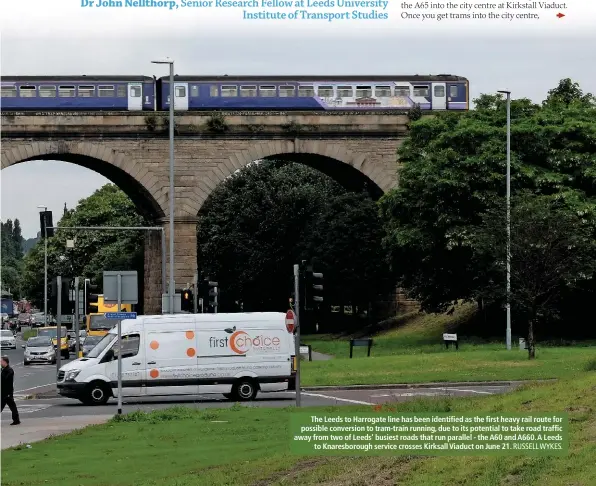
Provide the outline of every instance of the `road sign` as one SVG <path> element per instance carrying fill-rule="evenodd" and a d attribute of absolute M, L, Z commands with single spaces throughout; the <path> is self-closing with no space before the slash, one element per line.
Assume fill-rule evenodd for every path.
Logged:
<path fill-rule="evenodd" d="M 103 314 L 106 319 L 115 319 L 119 320 L 130 319 L 136 319 L 138 313 L 134 312 L 108 312 Z"/>
<path fill-rule="evenodd" d="M 287 311 L 285 320 L 286 328 L 289 333 L 293 333 L 295 329 L 295 316 L 294 311 L 290 309 L 290 310 Z"/>
<path fill-rule="evenodd" d="M 452 334 L 444 333 L 443 336 L 443 340 L 446 341 L 457 341 L 457 334 Z"/>
<path fill-rule="evenodd" d="M 137 271 L 103 271 L 103 278 L 104 303 L 119 304 L 138 304 L 138 288 Z M 118 278 L 119 274 L 121 280 L 120 297 L 118 294 Z"/>

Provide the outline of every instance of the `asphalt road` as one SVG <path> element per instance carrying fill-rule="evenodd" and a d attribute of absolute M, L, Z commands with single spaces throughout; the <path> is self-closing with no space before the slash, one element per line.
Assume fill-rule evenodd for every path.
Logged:
<path fill-rule="evenodd" d="M 302 406 L 355 405 L 353 404 L 369 405 L 408 400 L 418 397 L 465 396 L 493 395 L 510 391 L 517 385 L 483 386 L 472 386 L 421 388 L 405 388 L 366 390 L 302 391 Z M 27 418 L 80 416 L 117 414 L 117 400 L 112 399 L 105 406 L 85 406 L 76 400 L 64 398 L 51 398 L 47 399 L 16 400 L 24 422 Z M 137 410 L 148 411 L 177 406 L 186 406 L 196 408 L 207 408 L 230 407 L 235 403 L 225 399 L 220 395 L 205 395 L 193 397 L 157 397 L 123 400 L 123 414 Z M 295 392 L 276 392 L 274 393 L 260 393 L 255 401 L 242 403 L 246 406 L 261 407 L 286 407 L 295 405 Z M 2 423 L 10 422 L 10 412 L 7 407 L 2 413 Z"/>

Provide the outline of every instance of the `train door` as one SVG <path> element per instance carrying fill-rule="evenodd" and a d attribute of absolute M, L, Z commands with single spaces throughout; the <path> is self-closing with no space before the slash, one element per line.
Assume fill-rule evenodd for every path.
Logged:
<path fill-rule="evenodd" d="M 187 111 L 189 107 L 189 102 L 188 83 L 174 83 L 174 90 L 175 102 L 174 106 L 175 110 Z"/>
<path fill-rule="evenodd" d="M 142 111 L 143 107 L 142 106 L 143 101 L 142 94 L 142 83 L 128 83 L 128 111 Z"/>
<path fill-rule="evenodd" d="M 432 99 L 431 110 L 444 110 L 447 108 L 446 97 L 446 83 L 432 83 Z"/>

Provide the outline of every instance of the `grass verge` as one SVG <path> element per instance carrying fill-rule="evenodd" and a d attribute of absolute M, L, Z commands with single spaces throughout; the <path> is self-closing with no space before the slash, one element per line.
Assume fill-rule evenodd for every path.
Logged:
<path fill-rule="evenodd" d="M 395 404 L 396 410 L 406 412 L 472 412 L 476 413 L 521 412 L 568 412 L 570 420 L 570 452 L 567 457 L 545 458 L 522 456 L 506 457 L 438 457 L 344 458 L 295 456 L 290 453 L 289 434 L 289 419 L 295 408 L 278 409 L 234 407 L 230 409 L 197 410 L 181 407 L 149 413 L 133 413 L 104 425 L 96 426 L 34 444 L 31 449 L 19 447 L 2 452 L 2 484 L 6 486 L 28 485 L 97 486 L 254 486 L 299 484 L 303 486 L 385 486 L 399 484 L 415 486 L 451 486 L 455 484 L 470 486 L 533 485 L 552 486 L 596 484 L 596 418 L 593 399 L 596 393 L 596 373 L 583 372 L 569 381 L 552 384 L 529 385 L 512 394 L 464 398 L 423 399 Z M 368 406 L 308 409 L 314 411 L 371 411 Z"/>
<path fill-rule="evenodd" d="M 34 337 L 37 336 L 37 329 L 29 329 L 25 331 L 24 331 L 22 335 L 22 339 L 25 341 L 27 341 L 30 337 Z"/>

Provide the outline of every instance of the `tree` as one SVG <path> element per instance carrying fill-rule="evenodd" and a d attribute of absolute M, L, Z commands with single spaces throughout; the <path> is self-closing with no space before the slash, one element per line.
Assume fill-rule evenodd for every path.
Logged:
<path fill-rule="evenodd" d="M 553 196 L 534 196 L 530 194 L 524 194 L 514 199 L 511 221 L 511 302 L 514 313 L 518 318 L 527 321 L 527 343 L 530 360 L 535 357 L 535 330 L 540 321 L 547 320 L 557 314 L 565 290 L 576 288 L 587 280 L 592 280 L 596 269 L 596 244 L 593 231 L 593 222 L 586 219 L 575 201 Z M 484 295 L 491 295 L 492 300 L 501 301 L 506 299 L 504 282 L 506 277 L 506 212 L 504 207 L 487 211 L 483 216 L 482 223 L 475 232 L 475 245 L 479 264 L 484 263 L 483 273 L 486 277 Z"/>
<path fill-rule="evenodd" d="M 143 262 L 143 234 L 139 231 L 96 231 L 68 230 L 73 226 L 144 226 L 144 219 L 137 214 L 134 205 L 126 195 L 113 184 L 107 184 L 88 197 L 80 201 L 75 209 L 68 210 L 58 224 L 59 228 L 54 237 L 48 239 L 48 281 L 57 275 L 71 278 L 76 276 L 90 278 L 101 287 L 103 270 L 138 270 L 142 282 Z M 44 242 L 42 238 L 24 258 L 23 289 L 26 295 L 40 306 L 43 302 L 44 260 Z M 74 249 L 66 248 L 67 239 L 75 239 Z"/>
<path fill-rule="evenodd" d="M 582 105 L 594 106 L 596 99 L 591 93 L 584 93 L 580 88 L 579 83 L 573 82 L 569 77 L 560 81 L 559 85 L 555 89 L 549 90 L 547 98 L 544 102 L 544 105 L 549 105 L 556 108 L 558 105 L 568 106 L 574 103 Z"/>
<path fill-rule="evenodd" d="M 2 289 L 10 289 L 16 299 L 20 297 L 22 262 L 23 253 L 22 248 L 23 241 L 19 219 L 13 220 L 9 219 L 5 222 L 0 223 L 1 254 L 2 262 L 2 266 L 0 274 Z"/>
<path fill-rule="evenodd" d="M 325 276 L 325 295 L 346 296 L 346 303 L 357 289 L 364 291 L 367 284 L 373 285 L 384 268 L 380 249 L 382 227 L 375 204 L 364 196 L 348 193 L 331 179 L 308 167 L 290 162 L 263 161 L 247 167 L 222 183 L 205 203 L 199 215 L 198 234 L 198 259 L 203 273 L 218 281 L 222 290 L 220 309 L 234 309 L 235 302 L 241 302 L 245 311 L 286 310 L 293 285 L 293 265 L 303 260 L 315 261 Z"/>
<path fill-rule="evenodd" d="M 409 137 L 399 150 L 399 158 L 403 168 L 400 172 L 400 186 L 382 197 L 380 204 L 387 230 L 384 244 L 391 254 L 392 264 L 410 295 L 421 302 L 425 310 L 442 311 L 459 299 L 490 299 L 485 293 L 487 277 L 478 264 L 473 229 L 482 224 L 482 214 L 502 206 L 505 193 L 506 155 L 506 101 L 497 95 L 482 95 L 476 102 L 476 109 L 467 113 L 444 113 L 412 123 Z M 596 108 L 592 103 L 572 102 L 564 105 L 549 103 L 539 106 L 526 99 L 512 101 L 511 110 L 512 128 L 511 181 L 512 195 L 526 189 L 535 195 L 555 195 L 583 202 L 583 211 L 593 215 L 596 199 L 596 177 L 594 137 L 596 133 Z M 557 92 L 565 90 L 566 82 L 562 81 Z M 585 96 L 580 92 L 573 96 Z"/>

